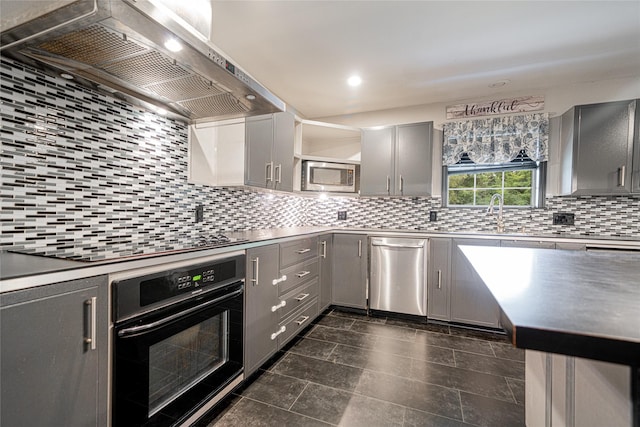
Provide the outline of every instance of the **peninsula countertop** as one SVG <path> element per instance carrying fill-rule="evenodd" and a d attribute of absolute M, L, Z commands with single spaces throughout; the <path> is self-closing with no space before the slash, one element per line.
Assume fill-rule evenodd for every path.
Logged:
<path fill-rule="evenodd" d="M 550 251 L 541 249 L 464 246 L 460 248 L 492 293 L 501 309 L 501 323 L 516 347 L 635 366 L 640 366 L 640 253 L 574 251 Z"/>

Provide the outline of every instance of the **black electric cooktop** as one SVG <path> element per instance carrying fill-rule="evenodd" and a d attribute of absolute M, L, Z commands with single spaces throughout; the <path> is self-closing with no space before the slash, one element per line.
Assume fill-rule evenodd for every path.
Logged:
<path fill-rule="evenodd" d="M 10 248 L 8 252 L 42 256 L 52 258 L 91 262 L 113 260 L 170 254 L 223 247 L 246 242 L 248 239 L 227 236 L 223 234 L 201 234 L 194 236 L 182 236 L 174 238 L 152 239 L 146 239 L 138 241 L 121 237 L 115 238 L 107 237 L 96 242 L 87 243 L 77 242 L 71 242 L 64 245 L 55 245 L 29 248 Z"/>

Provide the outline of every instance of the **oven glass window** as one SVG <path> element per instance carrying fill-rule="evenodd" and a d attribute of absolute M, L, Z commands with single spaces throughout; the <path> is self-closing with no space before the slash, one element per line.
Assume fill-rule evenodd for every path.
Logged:
<path fill-rule="evenodd" d="M 311 180 L 313 184 L 326 185 L 347 185 L 347 170 L 343 169 L 323 168 L 312 168 L 311 171 L 312 175 Z"/>
<path fill-rule="evenodd" d="M 149 350 L 149 416 L 153 415 L 228 361 L 229 355 L 229 348 L 228 344 L 229 336 L 228 322 L 229 312 L 225 311 L 218 315 L 195 325 L 151 346 Z"/>

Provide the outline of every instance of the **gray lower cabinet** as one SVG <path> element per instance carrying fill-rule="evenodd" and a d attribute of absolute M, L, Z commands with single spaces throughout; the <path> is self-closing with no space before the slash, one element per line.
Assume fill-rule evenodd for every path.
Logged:
<path fill-rule="evenodd" d="M 271 335 L 277 332 L 279 319 L 277 313 L 271 309 L 279 303 L 278 294 L 278 288 L 273 282 L 279 278 L 279 245 L 275 244 L 247 250 L 247 278 L 245 286 L 245 355 L 244 360 L 246 377 L 256 370 L 277 351 L 277 338 Z"/>
<path fill-rule="evenodd" d="M 637 104 L 637 100 L 630 100 L 577 106 L 572 108 L 563 114 L 561 124 L 561 162 L 560 191 L 562 195 L 603 195 L 626 194 L 637 191 L 640 185 L 640 165 L 634 163 L 634 146 L 636 151 L 635 158 L 639 158 L 638 150 L 640 150 Z"/>
<path fill-rule="evenodd" d="M 322 312 L 332 304 L 332 279 L 333 239 L 333 234 L 320 235 L 318 239 L 319 265 L 319 311 Z"/>
<path fill-rule="evenodd" d="M 367 276 L 368 266 L 368 241 L 366 235 L 348 234 L 335 234 L 333 238 L 333 277 L 332 298 L 335 305 L 353 308 L 366 309 Z"/>
<path fill-rule="evenodd" d="M 108 407 L 108 335 L 109 331 L 108 308 L 108 286 L 106 276 L 65 282 L 0 294 L 0 425 L 13 427 L 26 426 L 106 426 Z"/>
<path fill-rule="evenodd" d="M 287 242 L 254 248 L 247 251 L 247 275 L 245 287 L 245 377 L 253 373 L 299 332 L 310 324 L 319 315 L 319 274 L 318 241 L 316 237 L 297 239 Z"/>
<path fill-rule="evenodd" d="M 451 321 L 472 325 L 495 328 L 500 327 L 499 316 L 499 307 L 492 294 L 461 251 L 460 245 L 487 246 L 500 246 L 500 240 L 464 239 L 453 239 L 452 256 L 451 287 Z"/>
<path fill-rule="evenodd" d="M 450 286 L 451 262 L 451 254 L 452 240 L 448 238 L 431 238 L 429 241 L 429 260 L 428 269 L 429 273 L 427 285 L 428 290 L 427 305 L 428 307 L 427 318 L 445 321 L 451 321 L 450 298 L 451 289 Z"/>
<path fill-rule="evenodd" d="M 394 126 L 381 129 L 365 129 L 362 134 L 361 153 L 360 195 L 368 196 L 427 196 L 431 194 L 432 188 L 431 175 L 433 126 L 432 122 L 424 122 Z"/>
<path fill-rule="evenodd" d="M 632 382 L 632 369 L 628 366 L 556 354 L 547 353 L 526 349 L 525 356 L 525 420 L 527 426 L 575 426 L 586 427 L 617 426 L 628 427 L 635 426 L 633 419 Z"/>
<path fill-rule="evenodd" d="M 293 191 L 293 165 L 295 122 L 294 116 L 287 112 L 283 112 L 246 118 L 245 133 L 245 183 L 250 186 L 267 188 L 286 191 Z"/>

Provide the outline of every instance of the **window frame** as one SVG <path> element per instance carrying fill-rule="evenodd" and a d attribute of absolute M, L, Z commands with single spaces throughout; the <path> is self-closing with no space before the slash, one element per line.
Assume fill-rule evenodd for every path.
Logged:
<path fill-rule="evenodd" d="M 489 205 L 450 205 L 449 200 L 449 179 L 450 175 L 469 174 L 476 175 L 480 173 L 491 172 L 501 172 L 519 170 L 532 170 L 531 203 L 528 205 L 504 205 L 510 208 L 522 209 L 543 208 L 544 204 L 546 184 L 546 171 L 547 161 L 537 162 L 529 160 L 492 165 L 478 165 L 471 162 L 466 162 L 455 165 L 455 169 L 452 173 L 447 165 L 443 165 L 442 194 L 442 203 L 443 207 L 467 208 L 476 208 L 481 209 L 485 208 Z M 504 188 L 504 180 L 500 189 L 501 194 L 503 194 Z M 475 183 L 477 178 L 474 176 L 474 190 L 476 190 Z"/>

